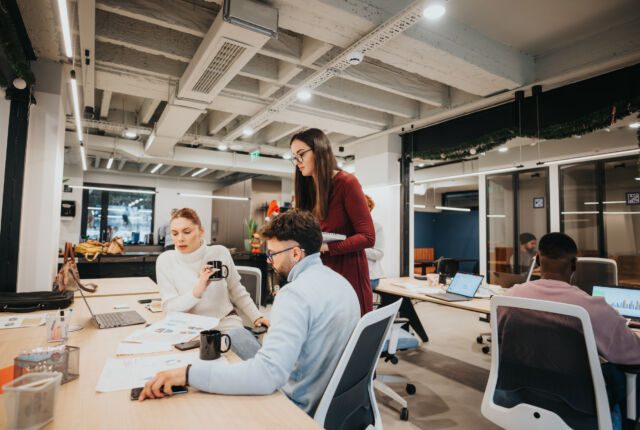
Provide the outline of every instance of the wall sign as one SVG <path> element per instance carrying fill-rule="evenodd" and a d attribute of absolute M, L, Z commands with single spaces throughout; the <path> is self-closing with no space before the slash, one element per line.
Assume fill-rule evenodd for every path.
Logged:
<path fill-rule="evenodd" d="M 629 205 L 640 205 L 640 192 L 627 192 L 626 195 L 626 204 Z"/>
<path fill-rule="evenodd" d="M 545 206 L 545 198 L 543 197 L 534 197 L 533 200 L 533 208 L 535 209 L 544 208 Z"/>

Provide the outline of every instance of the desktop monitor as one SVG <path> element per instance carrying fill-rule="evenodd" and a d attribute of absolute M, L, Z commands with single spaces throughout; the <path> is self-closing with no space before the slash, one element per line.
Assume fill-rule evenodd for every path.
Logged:
<path fill-rule="evenodd" d="M 478 289 L 481 284 L 483 279 L 483 275 L 478 275 L 466 273 L 458 272 L 453 278 L 452 282 L 446 292 L 460 295 L 471 298 L 474 297 Z"/>
<path fill-rule="evenodd" d="M 593 286 L 592 296 L 597 297 L 603 297 L 607 303 L 619 312 L 622 316 L 635 319 L 640 318 L 640 289 L 628 288 L 616 286 Z"/>

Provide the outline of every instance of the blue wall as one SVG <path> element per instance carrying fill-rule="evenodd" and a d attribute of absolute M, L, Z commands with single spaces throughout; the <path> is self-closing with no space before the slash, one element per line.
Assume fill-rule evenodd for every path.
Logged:
<path fill-rule="evenodd" d="M 470 212 L 443 212 L 439 213 L 421 212 L 415 212 L 414 219 L 414 239 L 416 248 L 429 247 L 434 248 L 436 258 L 443 256 L 450 258 L 479 260 L 479 224 L 478 211 L 474 210 Z M 474 269 L 474 263 L 463 263 L 460 270 L 470 272 Z"/>

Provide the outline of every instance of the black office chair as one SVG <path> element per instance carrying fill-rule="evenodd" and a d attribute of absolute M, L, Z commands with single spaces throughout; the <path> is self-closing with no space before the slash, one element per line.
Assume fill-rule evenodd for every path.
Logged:
<path fill-rule="evenodd" d="M 571 284 L 577 286 L 588 294 L 592 296 L 593 285 L 618 285 L 618 273 L 616 261 L 612 259 L 589 257 L 578 257 L 576 265 L 576 270 L 573 274 L 571 280 Z"/>
<path fill-rule="evenodd" d="M 438 261 L 436 271 L 441 277 L 447 277 L 451 278 L 455 276 L 455 275 L 459 270 L 459 261 L 451 258 L 445 258 L 441 257 Z"/>
<path fill-rule="evenodd" d="M 371 425 L 377 428 L 382 428 L 380 415 L 377 405 L 373 388 L 373 375 L 385 340 L 390 330 L 401 303 L 401 299 L 391 304 L 368 313 L 360 319 L 349 340 L 314 415 L 314 420 L 327 430 L 341 430 L 364 429 Z"/>

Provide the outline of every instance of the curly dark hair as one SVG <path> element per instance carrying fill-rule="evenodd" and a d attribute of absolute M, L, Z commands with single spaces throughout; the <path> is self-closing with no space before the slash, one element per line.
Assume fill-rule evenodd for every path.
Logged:
<path fill-rule="evenodd" d="M 319 252 L 322 242 L 322 232 L 318 220 L 311 212 L 294 208 L 275 217 L 260 230 L 261 236 L 266 239 L 276 239 L 280 241 L 292 240 L 297 242 L 307 255 L 310 255 Z"/>

